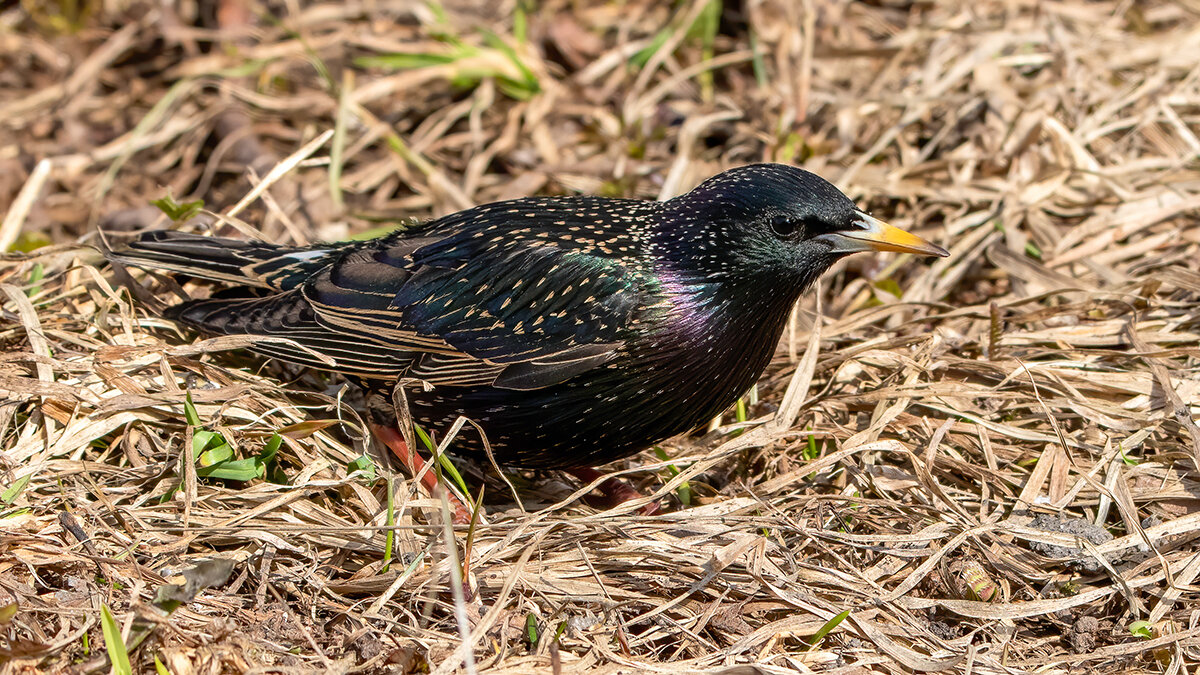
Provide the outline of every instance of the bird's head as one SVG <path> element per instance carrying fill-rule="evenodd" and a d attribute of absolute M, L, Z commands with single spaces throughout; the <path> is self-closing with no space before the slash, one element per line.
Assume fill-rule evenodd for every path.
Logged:
<path fill-rule="evenodd" d="M 947 256 L 947 250 L 868 215 L 829 182 L 808 171 L 781 164 L 754 164 L 726 171 L 703 182 L 692 191 L 664 203 L 663 218 L 654 235 L 654 248 L 670 267 L 712 281 L 755 280 L 786 284 L 791 288 L 778 288 L 780 292 L 803 290 L 840 258 L 855 252 L 872 250 L 904 252 L 929 256 Z"/>

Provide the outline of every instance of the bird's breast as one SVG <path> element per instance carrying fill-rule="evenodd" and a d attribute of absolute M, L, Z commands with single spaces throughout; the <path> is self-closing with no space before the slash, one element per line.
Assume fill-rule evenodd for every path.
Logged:
<path fill-rule="evenodd" d="M 686 422 L 689 428 L 720 414 L 756 382 L 770 361 L 795 298 L 785 292 L 746 293 L 739 289 L 664 284 L 666 291 L 657 305 L 649 307 L 643 323 L 654 327 L 631 342 L 617 367 L 629 374 L 642 395 L 664 399 Z"/>

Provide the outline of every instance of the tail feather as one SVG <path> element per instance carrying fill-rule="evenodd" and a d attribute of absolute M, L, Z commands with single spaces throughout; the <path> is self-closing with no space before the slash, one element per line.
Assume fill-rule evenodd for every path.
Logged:
<path fill-rule="evenodd" d="M 350 336 L 323 323 L 300 286 L 345 255 L 370 243 L 353 242 L 297 247 L 163 231 L 146 233 L 122 249 L 104 251 L 109 259 L 123 264 L 178 273 L 230 284 L 208 298 L 190 300 L 165 308 L 163 315 L 209 334 L 261 336 L 249 348 L 257 353 L 309 367 L 330 369 L 364 378 L 395 378 L 407 370 L 414 358 L 412 351 L 366 333 Z"/>
<path fill-rule="evenodd" d="M 276 294 L 255 293 L 253 289 L 240 288 L 226 290 L 206 299 L 192 300 L 169 307 L 163 314 L 168 318 L 181 321 L 209 334 L 258 334 L 267 335 L 285 333 L 292 328 L 312 325 L 316 322 L 311 307 L 298 290 Z"/>
<path fill-rule="evenodd" d="M 304 247 L 291 247 L 265 243 L 160 230 L 146 233 L 123 249 L 106 252 L 109 258 L 120 263 L 151 269 L 156 269 L 239 285 L 284 291 L 294 288 L 332 261 L 331 257 L 356 243 L 322 244 Z"/>

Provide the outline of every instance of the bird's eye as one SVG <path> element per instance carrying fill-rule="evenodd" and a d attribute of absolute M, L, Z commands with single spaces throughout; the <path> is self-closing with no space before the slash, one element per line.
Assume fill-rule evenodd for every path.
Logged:
<path fill-rule="evenodd" d="M 783 215 L 779 215 L 772 218 L 770 222 L 770 227 L 775 235 L 782 238 L 792 238 L 796 233 L 800 224 L 798 221 Z"/>

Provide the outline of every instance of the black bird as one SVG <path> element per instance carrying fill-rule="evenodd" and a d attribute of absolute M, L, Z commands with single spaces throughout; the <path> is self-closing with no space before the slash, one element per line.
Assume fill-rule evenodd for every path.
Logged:
<path fill-rule="evenodd" d="M 609 462 L 691 429 L 721 413 L 752 386 L 768 364 L 794 301 L 838 259 L 855 251 L 884 250 L 945 257 L 945 249 L 867 215 L 830 183 L 807 171 L 779 164 L 754 164 L 719 173 L 683 196 L 660 202 L 592 197 L 526 198 L 478 206 L 372 240 L 294 247 L 160 231 L 150 232 L 111 256 L 115 261 L 223 282 L 231 287 L 211 297 L 171 306 L 166 315 L 208 334 L 253 334 L 287 339 L 256 344 L 251 350 L 282 360 L 350 375 L 371 387 L 387 390 L 401 377 L 432 384 L 407 390 L 413 418 L 437 429 L 463 415 L 481 424 L 500 464 L 537 468 L 581 468 Z M 456 442 L 455 453 L 483 457 L 477 434 L 466 433 Z"/>

